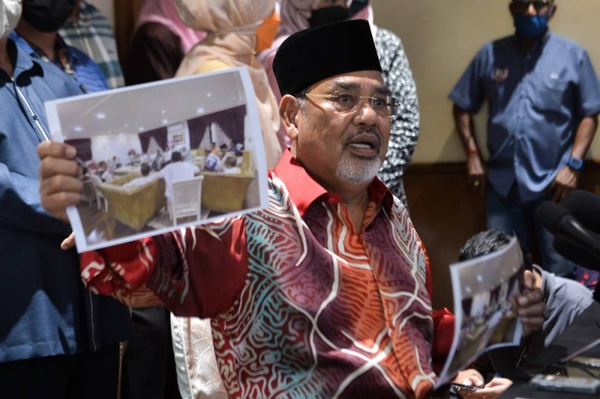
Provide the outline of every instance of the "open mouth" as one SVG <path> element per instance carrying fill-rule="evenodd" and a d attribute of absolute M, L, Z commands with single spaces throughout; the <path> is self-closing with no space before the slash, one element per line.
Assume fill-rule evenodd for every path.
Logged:
<path fill-rule="evenodd" d="M 380 146 L 381 145 L 378 136 L 371 134 L 359 134 L 351 139 L 347 144 L 350 149 L 358 155 L 365 157 L 372 157 L 378 155 Z"/>

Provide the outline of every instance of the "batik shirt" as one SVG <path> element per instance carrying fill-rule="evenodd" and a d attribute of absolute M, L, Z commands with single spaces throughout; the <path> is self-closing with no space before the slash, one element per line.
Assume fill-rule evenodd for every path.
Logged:
<path fill-rule="evenodd" d="M 231 398 L 297 397 L 302 398 L 351 398 L 428 397 L 436 378 L 431 368 L 432 310 L 426 287 L 426 259 L 421 242 L 401 202 L 376 178 L 368 189 L 370 200 L 361 231 L 357 231 L 340 196 L 327 191 L 312 179 L 287 151 L 269 177 L 269 205 L 267 209 L 201 227 L 191 228 L 82 255 L 82 277 L 92 291 L 112 295 L 127 303 L 141 306 L 155 303 L 148 288 L 176 315 L 211 318 L 215 351 L 222 379 Z"/>

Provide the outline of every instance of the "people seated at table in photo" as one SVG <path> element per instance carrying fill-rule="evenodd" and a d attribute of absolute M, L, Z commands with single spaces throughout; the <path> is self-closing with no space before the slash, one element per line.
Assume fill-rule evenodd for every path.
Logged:
<path fill-rule="evenodd" d="M 168 201 L 172 201 L 173 197 L 172 185 L 174 181 L 188 180 L 193 179 L 195 175 L 199 174 L 200 170 L 196 165 L 183 161 L 183 157 L 181 153 L 177 151 L 173 151 L 171 159 L 171 163 L 168 165 L 157 174 L 158 178 L 161 178 L 165 180 L 165 195 Z"/>
<path fill-rule="evenodd" d="M 243 144 L 239 143 L 236 143 L 232 141 L 230 144 L 229 152 L 233 152 L 237 158 L 237 156 L 242 156 L 244 147 Z"/>
<path fill-rule="evenodd" d="M 112 169 L 116 169 L 122 166 L 122 165 L 119 158 L 117 156 L 113 156 L 108 162 L 108 166 L 114 168 Z"/>
<path fill-rule="evenodd" d="M 219 149 L 214 143 L 211 148 L 206 151 L 207 155 L 205 165 L 205 170 L 212 172 L 219 172 L 223 171 L 223 165 L 220 157 L 219 156 Z"/>
<path fill-rule="evenodd" d="M 101 161 L 98 165 L 99 167 L 98 174 L 101 178 L 103 182 L 108 183 L 112 182 L 114 179 L 113 173 L 114 169 L 108 166 L 108 165 L 105 161 Z"/>
<path fill-rule="evenodd" d="M 147 163 L 142 164 L 140 169 L 141 177 L 136 178 L 123 185 L 122 187 L 127 189 L 142 186 L 154 181 L 158 177 L 154 174 L 151 174 L 151 168 Z"/>
<path fill-rule="evenodd" d="M 223 162 L 223 173 L 226 174 L 237 174 L 241 173 L 241 168 L 237 166 L 237 160 L 234 156 L 228 155 L 230 156 L 226 156 Z"/>
<path fill-rule="evenodd" d="M 128 165 L 131 166 L 132 166 L 139 162 L 140 155 L 133 149 L 132 149 L 128 151 L 129 162 Z"/>

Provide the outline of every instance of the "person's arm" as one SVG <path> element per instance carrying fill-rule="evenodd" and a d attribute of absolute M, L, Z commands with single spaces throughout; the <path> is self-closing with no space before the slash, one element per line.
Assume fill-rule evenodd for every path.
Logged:
<path fill-rule="evenodd" d="M 469 111 L 465 110 L 454 104 L 453 107 L 453 116 L 456 130 L 460 138 L 467 155 L 467 163 L 468 183 L 470 187 L 484 195 L 485 191 L 486 177 L 487 171 L 480 152 L 479 147 L 475 139 L 473 117 Z"/>
<path fill-rule="evenodd" d="M 584 159 L 590 147 L 595 135 L 598 125 L 598 114 L 594 114 L 583 118 L 580 123 L 577 130 L 571 154 L 572 158 Z M 551 185 L 549 190 L 554 190 L 554 201 L 558 202 L 571 191 L 577 187 L 581 171 L 574 169 L 567 165 L 563 165 L 557 174 L 555 179 Z"/>

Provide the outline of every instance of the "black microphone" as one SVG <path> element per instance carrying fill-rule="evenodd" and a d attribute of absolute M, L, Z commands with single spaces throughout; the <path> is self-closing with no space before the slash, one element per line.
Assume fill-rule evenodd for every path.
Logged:
<path fill-rule="evenodd" d="M 594 194 L 583 190 L 573 190 L 561 201 L 560 205 L 567 209 L 585 228 L 592 230 L 595 234 L 600 234 L 600 196 Z"/>
<path fill-rule="evenodd" d="M 594 270 L 600 271 L 600 236 L 588 230 L 584 227 L 564 208 L 552 202 L 544 202 L 538 208 L 535 215 L 536 219 L 550 231 L 555 235 L 553 244 L 556 251 L 564 257 L 586 268 Z"/>

